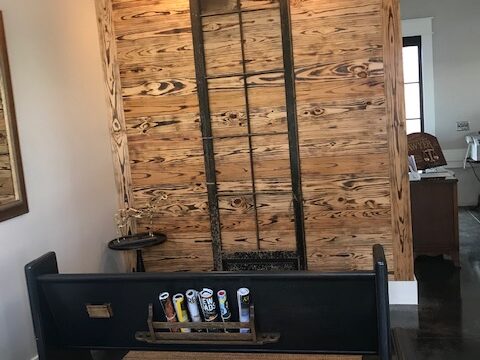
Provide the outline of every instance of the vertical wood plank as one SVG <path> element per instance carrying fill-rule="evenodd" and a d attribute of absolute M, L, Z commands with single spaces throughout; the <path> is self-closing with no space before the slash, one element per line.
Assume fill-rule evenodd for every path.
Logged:
<path fill-rule="evenodd" d="M 117 60 L 117 52 L 115 36 L 113 26 L 113 13 L 111 0 L 96 0 L 96 8 L 102 58 L 109 111 L 109 128 L 111 136 L 111 140 L 115 178 L 118 194 L 119 208 L 122 209 L 128 208 L 133 206 L 133 198 L 131 174 L 124 112 L 119 68 Z M 133 219 L 127 225 L 124 235 L 136 232 L 136 225 Z M 135 264 L 134 255 L 128 254 L 125 259 L 129 269 Z"/>
<path fill-rule="evenodd" d="M 402 61 L 402 36 L 400 18 L 399 0 L 383 0 L 383 26 L 385 81 L 387 116 L 387 128 L 388 142 L 391 195 L 392 228 L 393 236 L 394 265 L 395 279 L 401 281 L 408 281 L 414 279 L 413 260 L 413 243 L 411 221 L 410 194 L 407 161 L 408 150 L 406 132 L 406 126 L 404 102 L 403 72 Z"/>

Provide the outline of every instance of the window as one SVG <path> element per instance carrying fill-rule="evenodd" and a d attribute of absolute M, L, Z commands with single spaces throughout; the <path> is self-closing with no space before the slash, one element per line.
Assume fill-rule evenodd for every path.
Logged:
<path fill-rule="evenodd" d="M 424 131 L 424 111 L 422 67 L 422 40 L 421 36 L 403 37 L 403 59 L 404 75 L 405 93 L 406 119 L 406 124 L 407 134 L 415 133 Z"/>

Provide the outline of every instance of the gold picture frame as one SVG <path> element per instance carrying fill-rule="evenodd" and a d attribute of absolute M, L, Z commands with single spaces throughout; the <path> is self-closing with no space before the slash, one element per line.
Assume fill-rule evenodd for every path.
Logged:
<path fill-rule="evenodd" d="M 28 212 L 28 205 L 23 170 L 17 127 L 10 72 L 3 18 L 2 12 L 0 10 L 0 119 L 0 222 L 24 214 Z"/>

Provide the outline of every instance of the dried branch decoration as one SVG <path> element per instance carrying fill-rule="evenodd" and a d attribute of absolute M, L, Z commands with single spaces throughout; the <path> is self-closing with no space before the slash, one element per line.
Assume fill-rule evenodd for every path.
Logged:
<path fill-rule="evenodd" d="M 153 218 L 155 214 L 160 209 L 160 203 L 168 199 L 168 195 L 164 192 L 160 192 L 157 196 L 149 200 L 149 203 L 147 207 L 138 209 L 132 207 L 128 208 L 120 209 L 115 215 L 115 220 L 117 228 L 118 237 L 121 237 L 127 227 L 130 220 L 135 219 L 141 219 L 148 218 L 150 226 L 149 227 L 149 235 L 153 237 Z"/>

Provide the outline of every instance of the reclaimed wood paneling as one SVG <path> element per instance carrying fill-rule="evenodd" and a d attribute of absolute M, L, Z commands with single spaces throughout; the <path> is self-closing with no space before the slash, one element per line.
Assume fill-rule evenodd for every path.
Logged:
<path fill-rule="evenodd" d="M 296 245 L 295 222 L 294 215 L 292 194 L 287 193 L 285 194 L 262 194 L 257 197 L 258 217 L 260 244 L 260 250 L 266 250 L 296 251 Z"/>
<path fill-rule="evenodd" d="M 403 163 L 403 158 L 390 152 L 392 136 L 388 123 L 390 112 L 387 99 L 392 97 L 386 90 L 385 76 L 389 70 L 384 59 L 383 16 L 381 0 L 339 0 L 328 2 L 320 2 L 312 0 L 292 1 L 292 28 L 293 32 L 299 130 L 308 261 L 310 270 L 359 270 L 371 268 L 371 246 L 376 243 L 382 243 L 391 262 L 396 263 L 396 236 L 391 225 L 397 221 L 392 207 L 394 203 L 391 187 L 391 164 L 394 157 Z M 405 174 L 395 174 L 403 179 Z"/>
<path fill-rule="evenodd" d="M 247 79 L 249 100 L 250 109 L 251 127 L 253 133 L 286 133 L 288 130 L 287 124 L 286 103 L 284 73 L 269 73 L 271 74 L 255 75 L 249 76 Z"/>
<path fill-rule="evenodd" d="M 393 243 L 394 251 L 394 267 L 396 280 L 414 280 L 413 257 L 413 239 L 411 221 L 410 192 L 407 161 L 403 160 L 408 156 L 404 100 L 402 56 L 402 37 L 399 4 L 399 0 L 383 0 L 382 7 L 384 46 L 385 78 L 387 119 L 387 130 L 389 141 L 388 152 L 390 156 L 389 170 L 390 174 Z"/>
<path fill-rule="evenodd" d="M 252 12 L 245 12 L 242 17 L 243 21 L 243 26 L 245 49 L 245 59 L 247 72 L 270 71 L 276 69 L 283 69 L 283 55 L 280 10 L 276 8 Z"/>
<path fill-rule="evenodd" d="M 247 113 L 246 104 L 244 93 L 244 79 L 241 77 L 231 77 L 212 79 L 208 81 L 209 98 L 212 132 L 214 137 L 248 135 Z"/>
<path fill-rule="evenodd" d="M 210 1 L 201 1 L 200 8 L 201 6 L 201 15 L 209 15 L 227 12 L 230 12 L 238 10 L 238 0 L 212 0 Z"/>
<path fill-rule="evenodd" d="M 203 31 L 205 54 L 207 75 L 209 76 L 233 73 L 243 73 L 242 58 L 242 52 L 239 15 L 235 14 L 228 15 L 221 15 L 208 17 L 203 19 Z"/>
<path fill-rule="evenodd" d="M 153 218 L 137 220 L 139 231 L 155 230 L 167 234 L 168 241 L 160 246 L 146 250 L 144 256 L 147 269 L 153 271 L 181 271 L 190 270 L 207 271 L 213 268 L 212 251 L 202 138 L 201 134 L 189 7 L 189 0 L 175 1 L 135 1 L 113 0 L 113 13 L 112 20 L 116 38 L 118 69 L 117 79 L 122 85 L 121 97 L 124 117 L 124 133 L 128 142 L 131 201 L 130 206 L 141 209 L 154 205 L 155 209 Z"/>
<path fill-rule="evenodd" d="M 133 206 L 132 183 L 129 160 L 129 151 L 127 140 L 125 121 L 125 114 L 123 106 L 122 91 L 120 80 L 117 46 L 113 25 L 113 15 L 112 0 L 97 0 L 96 5 L 97 19 L 99 31 L 102 61 L 104 70 L 105 82 L 109 114 L 109 127 L 111 138 L 115 179 L 118 193 L 119 209 L 126 209 Z M 136 223 L 131 219 L 127 224 L 124 235 L 136 232 Z M 131 254 L 126 256 L 127 265 L 130 270 L 135 264 L 135 258 Z"/>
<path fill-rule="evenodd" d="M 310 270 L 362 270 L 371 268 L 371 245 L 381 242 L 398 280 L 411 280 L 412 264 L 408 184 L 405 161 L 406 143 L 401 82 L 401 61 L 398 0 L 291 0 L 290 5 L 299 146 L 308 265 Z M 115 130 L 114 152 L 119 152 L 119 185 L 129 206 L 145 207 L 159 200 L 154 218 L 138 220 L 138 230 L 154 229 L 167 233 L 168 243 L 145 252 L 148 270 L 212 270 L 213 264 L 204 154 L 195 70 L 189 0 L 99 0 L 105 58 L 113 118 L 120 121 Z M 201 16 L 217 185 L 223 251 L 296 250 L 286 96 L 282 31 L 279 0 L 240 0 L 242 15 L 237 14 L 237 0 L 211 0 L 202 2 Z"/>

